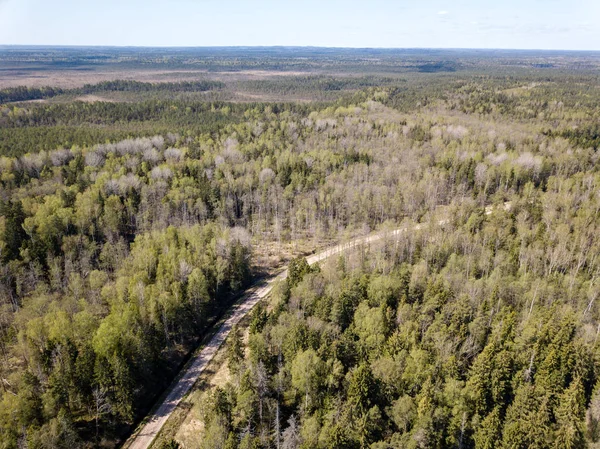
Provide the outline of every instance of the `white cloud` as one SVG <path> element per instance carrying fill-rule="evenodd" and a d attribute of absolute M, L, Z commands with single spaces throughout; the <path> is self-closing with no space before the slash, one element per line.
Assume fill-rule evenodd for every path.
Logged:
<path fill-rule="evenodd" d="M 441 11 L 440 12 L 439 10 L 438 15 L 446 15 L 450 14 L 449 11 L 443 10 Z"/>

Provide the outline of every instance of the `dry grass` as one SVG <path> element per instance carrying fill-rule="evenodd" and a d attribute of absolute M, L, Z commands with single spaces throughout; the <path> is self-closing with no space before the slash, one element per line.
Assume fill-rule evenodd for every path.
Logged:
<path fill-rule="evenodd" d="M 116 102 L 116 100 L 96 95 L 93 95 L 89 94 L 91 95 L 86 95 L 80 96 L 75 99 L 75 101 L 80 101 L 88 103 L 101 102 Z"/>
<path fill-rule="evenodd" d="M 253 257 L 256 271 L 266 274 L 275 274 L 288 264 L 290 260 L 296 257 L 309 255 L 321 248 L 329 247 L 333 242 L 329 240 L 321 240 L 317 241 L 310 239 L 303 239 L 285 243 L 286 242 L 278 243 L 277 241 L 253 242 Z"/>
<path fill-rule="evenodd" d="M 115 70 L 111 69 L 85 70 L 68 69 L 64 70 L 29 70 L 23 71 L 16 68 L 12 70 L 7 70 L 0 73 L 0 88 L 22 86 L 35 87 L 50 86 L 68 89 L 81 87 L 87 84 L 94 84 L 105 81 L 120 80 L 132 80 L 146 82 L 171 82 L 196 80 L 200 78 L 205 78 L 206 71 L 199 70 L 179 71 L 150 69 L 146 70 L 132 69 L 121 69 Z"/>
<path fill-rule="evenodd" d="M 231 374 L 227 365 L 226 345 L 224 345 L 202 374 L 191 391 L 173 413 L 153 443 L 151 448 L 159 448 L 163 443 L 174 439 L 185 448 L 195 448 L 200 445 L 204 429 L 202 405 L 207 395 L 211 393 L 216 387 L 224 387 L 231 379 Z M 243 341 L 246 346 L 249 335 L 249 317 L 247 316 L 239 323 L 243 333 Z"/>
<path fill-rule="evenodd" d="M 131 69 L 104 67 L 88 70 L 69 69 L 61 70 L 49 70 L 40 66 L 39 70 L 24 70 L 16 68 L 0 72 L 0 89 L 19 86 L 38 87 L 49 86 L 67 89 L 81 87 L 87 84 L 94 84 L 105 81 L 122 80 L 132 80 L 152 83 L 190 81 L 201 79 L 208 79 L 227 82 L 228 81 L 258 80 L 283 77 L 308 75 L 310 72 L 274 71 L 264 71 L 210 72 L 200 69 L 183 70 Z"/>
<path fill-rule="evenodd" d="M 187 414 L 181 423 L 173 438 L 185 448 L 194 448 L 199 446 L 204 432 L 204 423 L 202 419 L 203 412 L 202 405 L 205 401 L 206 396 L 217 387 L 223 388 L 226 384 L 232 380 L 230 371 L 227 365 L 226 351 L 224 346 L 214 361 L 213 374 L 199 389 L 193 391 L 187 399 L 191 405 L 187 410 Z M 243 333 L 243 340 L 245 346 L 249 338 L 248 321 L 246 317 L 241 324 Z"/>

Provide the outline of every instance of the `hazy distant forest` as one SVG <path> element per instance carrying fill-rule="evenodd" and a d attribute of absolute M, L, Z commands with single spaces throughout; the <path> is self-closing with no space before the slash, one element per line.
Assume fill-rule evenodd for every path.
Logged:
<path fill-rule="evenodd" d="M 238 295 L 258 277 L 290 266 L 290 276 L 227 342 L 227 382 L 209 392 L 193 411 L 201 424 L 187 440 L 165 440 L 163 447 L 251 449 L 366 448 L 480 448 L 485 449 L 600 448 L 600 53 L 307 49 L 288 48 L 136 49 L 0 47 L 0 448 L 108 448 L 120 445 L 172 380 L 187 355 Z M 406 225 L 405 233 L 309 268 L 302 256 L 349 238 Z"/>

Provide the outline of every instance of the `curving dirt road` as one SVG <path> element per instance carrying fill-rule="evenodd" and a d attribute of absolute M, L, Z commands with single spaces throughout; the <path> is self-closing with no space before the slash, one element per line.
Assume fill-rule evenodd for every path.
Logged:
<path fill-rule="evenodd" d="M 274 282 L 287 278 L 287 269 L 278 275 L 271 277 L 248 290 L 233 307 L 230 315 L 202 350 L 195 356 L 192 363 L 187 365 L 182 376 L 176 380 L 169 393 L 141 430 L 133 435 L 125 446 L 129 449 L 148 449 L 172 413 L 191 388 L 225 341 L 230 331 L 257 303 L 271 292 Z M 352 248 L 377 241 L 387 237 L 393 237 L 405 232 L 407 228 L 401 228 L 388 232 L 382 232 L 355 239 L 349 242 L 331 247 L 321 252 L 307 257 L 307 261 L 311 265 Z M 492 207 L 488 206 L 485 210 L 486 216 L 492 213 Z M 424 225 L 418 224 L 412 228 L 416 230 L 421 229 Z M 504 209 L 510 209 L 510 203 L 504 203 Z M 440 220 L 438 224 L 444 224 L 449 220 Z"/>

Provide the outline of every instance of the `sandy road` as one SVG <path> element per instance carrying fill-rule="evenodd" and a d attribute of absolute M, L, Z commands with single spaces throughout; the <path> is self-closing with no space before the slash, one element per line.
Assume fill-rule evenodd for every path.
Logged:
<path fill-rule="evenodd" d="M 276 276 L 272 276 L 249 289 L 233 307 L 230 315 L 206 345 L 194 358 L 192 363 L 187 365 L 183 374 L 170 388 L 170 392 L 160 405 L 149 418 L 144 426 L 139 432 L 135 433 L 125 445 L 129 449 L 148 449 L 172 413 L 191 388 L 225 341 L 232 328 L 262 299 L 266 297 L 271 291 L 275 282 L 287 278 L 287 269 Z M 355 239 L 343 244 L 336 245 L 306 258 L 311 265 L 348 250 L 364 244 L 369 244 L 385 238 L 395 237 L 405 232 L 408 228 L 405 227 L 388 232 L 382 232 Z M 485 210 L 486 215 L 492 214 L 492 207 L 488 206 Z M 424 224 L 417 224 L 412 229 L 417 230 L 422 228 Z M 504 209 L 510 209 L 510 203 L 504 203 Z M 449 220 L 440 220 L 439 225 L 444 224 Z"/>

